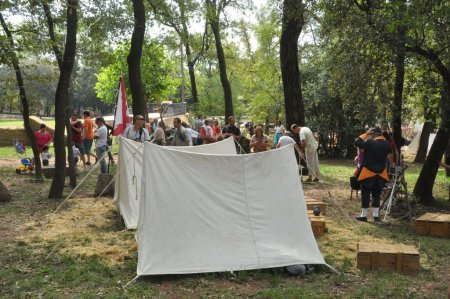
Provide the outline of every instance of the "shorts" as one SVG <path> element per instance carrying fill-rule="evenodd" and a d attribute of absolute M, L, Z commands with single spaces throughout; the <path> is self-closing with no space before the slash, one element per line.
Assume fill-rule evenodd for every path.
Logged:
<path fill-rule="evenodd" d="M 92 143 L 93 145 L 93 140 L 91 139 L 84 139 L 83 141 L 83 145 L 85 154 L 89 154 L 91 153 Z"/>
<path fill-rule="evenodd" d="M 49 160 L 42 160 L 43 167 L 44 166 L 49 166 Z"/>
<path fill-rule="evenodd" d="M 74 142 L 76 148 L 78 148 L 78 149 L 82 155 L 85 154 L 85 149 L 84 151 L 83 143 L 81 142 Z"/>

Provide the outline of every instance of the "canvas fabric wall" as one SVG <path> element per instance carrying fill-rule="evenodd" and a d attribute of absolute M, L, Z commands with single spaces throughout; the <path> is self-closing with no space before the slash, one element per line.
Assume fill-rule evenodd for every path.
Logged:
<path fill-rule="evenodd" d="M 144 146 L 144 155 L 139 223 L 137 232 L 138 248 L 137 276 L 146 275 L 180 274 L 244 270 L 286 266 L 296 264 L 325 264 L 314 237 L 308 216 L 293 147 L 289 146 L 276 150 L 250 155 L 221 155 L 192 153 L 166 149 L 147 143 Z"/>

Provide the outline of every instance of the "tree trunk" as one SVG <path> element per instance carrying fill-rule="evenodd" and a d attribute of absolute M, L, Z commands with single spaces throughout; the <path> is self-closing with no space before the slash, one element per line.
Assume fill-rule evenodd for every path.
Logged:
<path fill-rule="evenodd" d="M 180 44 L 180 72 L 182 80 L 181 81 L 180 92 L 180 96 L 181 102 L 185 102 L 186 95 L 185 94 L 185 89 L 186 81 L 184 69 L 184 59 L 183 46 L 184 45 Z"/>
<path fill-rule="evenodd" d="M 225 109 L 225 118 L 227 121 L 229 117 L 233 115 L 233 107 L 232 92 L 230 83 L 227 76 L 226 64 L 224 52 L 223 47 L 221 40 L 220 28 L 219 21 L 219 17 L 216 6 L 211 0 L 206 1 L 208 6 L 209 20 L 211 28 L 212 29 L 215 41 L 216 51 L 219 67 L 220 78 L 224 93 Z"/>
<path fill-rule="evenodd" d="M 65 181 L 66 161 L 66 157 L 64 141 L 64 132 L 66 120 L 66 109 L 68 109 L 69 103 L 69 90 L 71 75 L 74 66 L 77 40 L 77 32 L 78 18 L 77 16 L 78 0 L 67 0 L 67 30 L 64 53 L 61 66 L 59 79 L 55 96 L 55 129 L 54 133 L 55 161 L 55 172 L 49 194 L 49 198 L 62 199 Z"/>
<path fill-rule="evenodd" d="M 40 178 L 42 176 L 41 163 L 37 145 L 34 133 L 31 127 L 29 119 L 30 114 L 29 109 L 29 105 L 27 97 L 21 70 L 18 57 L 15 52 L 11 52 L 11 62 L 15 71 L 17 83 L 19 90 L 20 99 L 22 104 L 22 112 L 25 130 L 28 137 L 31 143 L 32 150 L 35 163 L 35 173 L 36 177 Z M 7 37 L 9 43 L 12 49 L 14 49 L 14 41 L 11 33 L 0 11 L 0 22 Z"/>
<path fill-rule="evenodd" d="M 432 122 L 426 121 L 423 126 L 419 142 L 419 146 L 414 161 L 416 163 L 424 163 L 425 160 L 427 156 L 427 154 L 429 139 L 430 134 L 434 126 Z"/>
<path fill-rule="evenodd" d="M 286 122 L 288 129 L 293 124 L 297 124 L 301 126 L 305 124 L 304 106 L 302 97 L 301 84 L 298 55 L 298 40 L 304 23 L 303 10 L 303 4 L 301 0 L 283 0 L 282 31 L 280 41 L 280 58 L 285 104 Z"/>
<path fill-rule="evenodd" d="M 198 94 L 196 82 L 195 71 L 195 66 L 197 62 L 199 55 L 203 53 L 204 41 L 203 42 L 202 50 L 198 53 L 197 57 L 193 58 L 190 43 L 190 39 L 185 12 L 185 7 L 182 2 L 178 2 L 180 11 L 180 17 L 182 24 L 182 34 L 181 39 L 184 44 L 186 55 L 188 70 L 190 79 L 192 98 L 192 104 L 198 103 Z"/>
<path fill-rule="evenodd" d="M 143 0 L 132 0 L 134 16 L 134 29 L 132 34 L 130 51 L 127 58 L 129 79 L 130 87 L 132 95 L 132 103 L 133 115 L 142 115 L 147 119 L 148 116 L 145 115 L 145 108 L 146 104 L 144 94 L 144 89 L 141 76 L 141 59 L 145 33 L 145 21 L 146 23 L 145 10 Z"/>
<path fill-rule="evenodd" d="M 192 59 L 192 55 L 191 52 L 190 47 L 191 46 L 187 45 L 185 46 L 187 62 L 191 88 L 192 98 L 192 103 L 198 103 L 198 94 L 196 82 L 195 71 L 195 63 Z"/>
<path fill-rule="evenodd" d="M 434 201 L 434 198 L 432 192 L 437 172 L 439 168 L 439 164 L 446 149 L 449 139 L 450 135 L 447 130 L 443 129 L 439 129 L 436 136 L 427 158 L 421 170 L 420 174 L 418 178 L 413 192 L 416 197 L 419 198 L 420 202 L 427 205 L 431 205 Z"/>
<path fill-rule="evenodd" d="M 426 205 L 430 205 L 434 203 L 434 198 L 432 192 L 435 180 L 442 157 L 447 147 L 450 137 L 450 82 L 448 76 L 445 81 L 440 104 L 441 108 L 441 124 L 429 153 L 418 178 L 413 192 L 416 197 L 419 198 L 420 202 Z"/>
<path fill-rule="evenodd" d="M 405 70 L 406 40 L 406 26 L 402 23 L 404 23 L 404 16 L 406 8 L 406 5 L 403 1 L 398 9 L 397 21 L 401 24 L 397 28 L 397 36 L 395 64 L 396 74 L 394 86 L 393 112 L 393 138 L 397 148 L 398 155 L 400 155 L 402 139 L 402 105 L 403 91 Z"/>

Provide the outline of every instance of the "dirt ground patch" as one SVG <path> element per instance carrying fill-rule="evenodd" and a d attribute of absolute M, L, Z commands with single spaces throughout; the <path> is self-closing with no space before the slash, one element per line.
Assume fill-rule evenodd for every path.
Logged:
<path fill-rule="evenodd" d="M 20 163 L 20 158 L 0 158 L 0 167 L 8 168 L 13 169 L 15 169 L 19 167 Z"/>
<path fill-rule="evenodd" d="M 94 200 L 91 196 L 95 180 L 89 182 L 56 213 L 51 213 L 61 203 L 46 199 L 50 180 L 37 184 L 31 176 L 17 175 L 9 168 L 2 168 L 2 180 L 12 192 L 13 200 L 9 203 L 0 205 L 0 249 L 3 253 L 0 257 L 0 263 L 5 266 L 0 268 L 0 297 L 10 297 L 16 294 L 26 297 L 108 297 L 133 298 L 142 297 L 177 298 L 323 298 L 332 297 L 373 298 L 378 297 L 403 298 L 412 297 L 445 298 L 450 280 L 450 240 L 417 236 L 411 222 L 390 220 L 384 224 L 360 223 L 353 218 L 359 213 L 360 205 L 359 199 L 350 200 L 350 191 L 346 184 L 347 172 L 352 166 L 350 162 L 332 161 L 324 165 L 325 173 L 320 183 L 304 184 L 303 189 L 307 196 L 327 202 L 327 234 L 317 239 L 320 250 L 327 262 L 342 273 L 338 276 L 325 267 L 317 267 L 316 273 L 306 276 L 294 277 L 287 275 L 283 269 L 268 269 L 227 273 L 149 277 L 140 278 L 137 283 L 129 285 L 125 293 L 122 288 L 136 274 L 137 252 L 134 231 L 126 231 L 118 217 L 115 206 L 110 198 L 103 198 L 93 205 Z M 403 275 L 389 272 L 361 271 L 356 268 L 356 244 L 361 241 L 391 243 L 401 243 L 415 246 L 421 254 L 421 269 L 418 275 Z"/>

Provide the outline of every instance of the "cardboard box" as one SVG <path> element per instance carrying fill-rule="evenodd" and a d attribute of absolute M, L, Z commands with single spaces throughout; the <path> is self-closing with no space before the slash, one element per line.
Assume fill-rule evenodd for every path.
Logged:
<path fill-rule="evenodd" d="M 420 235 L 427 235 L 431 236 L 438 237 L 450 238 L 450 214 L 431 213 L 427 213 L 415 220 L 416 233 Z"/>
<path fill-rule="evenodd" d="M 394 271 L 405 274 L 418 272 L 420 267 L 420 254 L 414 247 L 401 244 L 390 244 L 368 243 L 358 243 L 357 264 L 358 269 L 367 270 L 379 270 Z"/>

